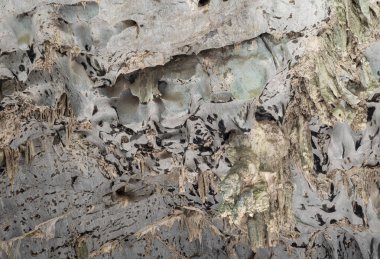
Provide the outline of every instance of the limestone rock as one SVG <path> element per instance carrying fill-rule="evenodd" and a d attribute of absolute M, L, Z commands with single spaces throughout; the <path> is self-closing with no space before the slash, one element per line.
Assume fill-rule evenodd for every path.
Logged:
<path fill-rule="evenodd" d="M 198 0 L 84 1 L 72 0 L 16 1 L 0 0 L 0 258 L 378 258 L 380 253 L 380 177 L 378 170 L 380 155 L 379 27 L 380 3 L 373 0 L 302 1 L 298 0 Z"/>

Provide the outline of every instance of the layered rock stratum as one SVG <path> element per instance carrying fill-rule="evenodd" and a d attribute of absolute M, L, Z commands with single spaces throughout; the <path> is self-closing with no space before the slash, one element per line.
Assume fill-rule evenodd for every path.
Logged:
<path fill-rule="evenodd" d="M 143 0 L 139 1 L 121 0 L 80 1 L 76 0 L 0 0 L 0 258 L 354 258 L 380 258 L 380 47 L 379 30 L 380 2 L 372 0 Z"/>

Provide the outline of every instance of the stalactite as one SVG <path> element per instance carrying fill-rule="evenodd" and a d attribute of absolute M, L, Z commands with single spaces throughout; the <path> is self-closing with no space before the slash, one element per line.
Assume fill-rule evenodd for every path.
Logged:
<path fill-rule="evenodd" d="M 6 171 L 10 182 L 13 183 L 18 170 L 18 164 L 20 156 L 20 153 L 18 149 L 14 149 L 7 147 L 5 148 L 4 149 L 5 163 L 6 167 Z"/>

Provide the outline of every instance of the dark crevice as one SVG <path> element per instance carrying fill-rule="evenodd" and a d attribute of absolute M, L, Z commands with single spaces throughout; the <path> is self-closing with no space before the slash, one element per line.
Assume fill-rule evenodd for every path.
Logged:
<path fill-rule="evenodd" d="M 322 210 L 327 213 L 332 213 L 336 211 L 335 206 L 334 204 L 333 206 L 329 208 L 326 204 L 323 204 L 321 210 Z"/>
<path fill-rule="evenodd" d="M 198 7 L 202 7 L 208 5 L 210 2 L 210 0 L 199 0 L 198 5 Z"/>
<path fill-rule="evenodd" d="M 256 121 L 276 121 L 276 119 L 268 112 L 262 107 L 260 107 L 262 106 L 258 107 L 255 113 L 255 117 Z"/>
<path fill-rule="evenodd" d="M 361 205 L 360 205 L 355 201 L 353 204 L 353 211 L 355 215 L 363 219 L 364 217 L 364 215 L 363 210 Z"/>
<path fill-rule="evenodd" d="M 371 121 L 375 110 L 377 108 L 373 107 L 368 107 L 367 112 L 367 122 Z"/>

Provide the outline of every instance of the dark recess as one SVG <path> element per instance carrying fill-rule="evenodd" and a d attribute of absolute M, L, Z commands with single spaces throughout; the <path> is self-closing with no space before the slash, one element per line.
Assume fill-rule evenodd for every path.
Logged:
<path fill-rule="evenodd" d="M 31 63 L 33 63 L 36 57 L 36 54 L 33 49 L 33 45 L 31 45 L 29 49 L 29 50 L 26 51 L 28 56 Z"/>
<path fill-rule="evenodd" d="M 313 154 L 314 162 L 314 170 L 318 173 L 326 173 L 324 172 L 323 171 L 320 159 L 317 155 Z"/>
<path fill-rule="evenodd" d="M 361 218 L 364 218 L 364 213 L 361 205 L 360 205 L 355 201 L 352 206 L 353 206 L 353 211 L 355 215 Z"/>
<path fill-rule="evenodd" d="M 260 107 L 262 106 L 258 107 L 255 113 L 255 117 L 256 121 L 266 121 L 264 120 L 271 121 L 276 121 L 276 119 L 268 112 L 263 108 L 265 107 Z"/>
<path fill-rule="evenodd" d="M 375 110 L 375 107 L 368 107 L 367 114 L 367 122 L 371 121 Z"/>
<path fill-rule="evenodd" d="M 210 0 L 199 0 L 198 5 L 198 7 L 200 7 L 208 5 L 210 2 Z"/>

